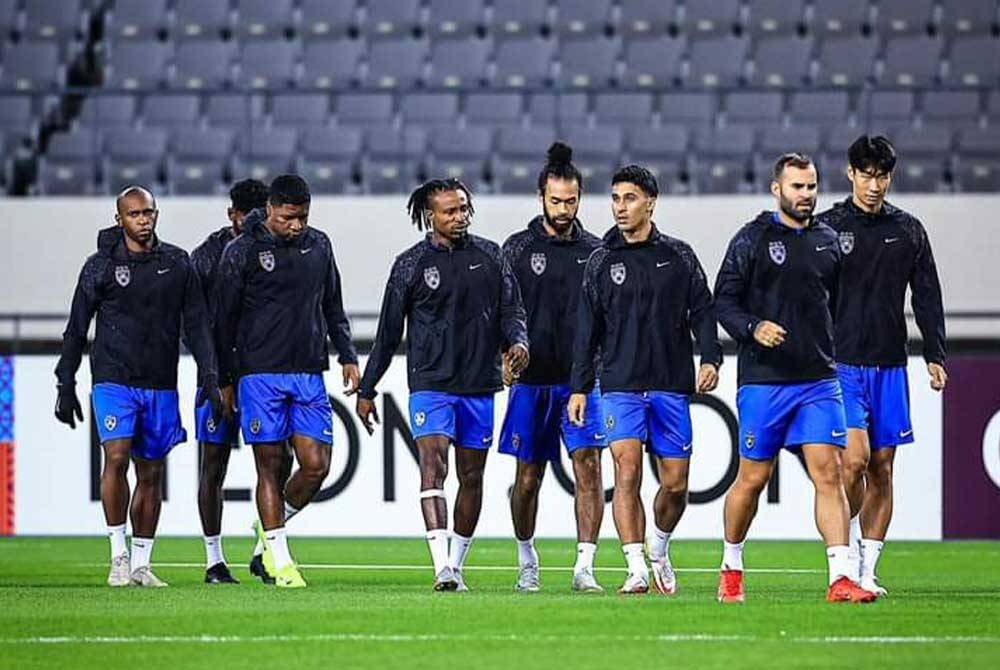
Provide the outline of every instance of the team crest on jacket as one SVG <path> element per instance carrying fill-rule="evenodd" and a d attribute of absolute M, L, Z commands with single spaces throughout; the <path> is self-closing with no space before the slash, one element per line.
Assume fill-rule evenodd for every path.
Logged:
<path fill-rule="evenodd" d="M 546 268 L 547 260 L 544 253 L 532 253 L 530 259 L 530 266 L 533 272 L 537 275 L 542 275 Z"/>
<path fill-rule="evenodd" d="M 779 265 L 783 264 L 786 259 L 786 248 L 783 241 L 773 241 L 769 243 L 769 255 L 773 262 Z"/>
<path fill-rule="evenodd" d="M 624 263 L 613 263 L 610 268 L 610 276 L 612 281 L 617 285 L 623 285 L 627 275 L 626 268 Z"/>
<path fill-rule="evenodd" d="M 274 270 L 275 266 L 275 259 L 273 253 L 269 250 L 258 253 L 259 264 L 265 271 L 270 272 Z"/>
<path fill-rule="evenodd" d="M 115 267 L 115 279 L 118 284 L 123 287 L 128 287 L 131 278 L 129 265 L 120 265 Z"/>
<path fill-rule="evenodd" d="M 855 237 L 852 231 L 839 232 L 839 242 L 841 250 L 843 254 L 850 254 L 853 250 L 855 242 Z"/>
<path fill-rule="evenodd" d="M 440 274 L 438 269 L 435 265 L 425 269 L 423 274 L 425 283 L 431 290 L 436 290 L 440 284 Z"/>
<path fill-rule="evenodd" d="M 104 421 L 105 428 L 109 431 L 113 431 L 117 425 L 117 416 L 109 414 L 105 416 Z"/>

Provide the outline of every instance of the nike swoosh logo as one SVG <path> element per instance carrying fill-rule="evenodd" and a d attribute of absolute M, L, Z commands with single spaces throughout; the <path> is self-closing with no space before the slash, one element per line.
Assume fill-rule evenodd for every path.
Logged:
<path fill-rule="evenodd" d="M 311 246 L 310 248 L 302 249 L 300 249 L 300 254 L 304 255 L 312 251 L 313 248 Z"/>
<path fill-rule="evenodd" d="M 490 436 L 482 438 L 482 443 L 485 444 L 489 444 L 491 441 L 492 443 L 492 437 Z"/>
<path fill-rule="evenodd" d="M 690 451 L 692 448 L 692 444 L 689 443 L 689 444 L 683 446 L 682 449 L 684 451 Z"/>
<path fill-rule="evenodd" d="M 895 242 L 899 240 L 898 236 L 893 238 L 885 238 L 884 241 L 886 244 L 890 244 Z"/>
<path fill-rule="evenodd" d="M 157 270 L 157 274 L 160 275 L 168 273 L 170 270 L 170 268 L 163 268 Z"/>
<path fill-rule="evenodd" d="M 899 436 L 900 438 L 904 438 L 910 436 L 913 432 L 912 428 L 911 430 L 904 431 L 900 431 Z"/>
<path fill-rule="evenodd" d="M 483 266 L 482 265 L 480 262 L 480 264 L 476 264 L 472 265 L 469 266 L 469 270 L 475 270 Z"/>
<path fill-rule="evenodd" d="M 579 264 L 583 264 L 587 263 L 587 260 L 589 259 L 576 259 L 576 262 Z"/>
<path fill-rule="evenodd" d="M 830 245 L 827 245 L 823 246 L 818 246 L 814 248 L 818 252 L 824 251 L 824 250 L 828 249 Z"/>
<path fill-rule="evenodd" d="M 656 265 L 657 268 L 666 267 L 664 266 L 670 265 L 670 261 L 665 261 L 667 262 L 657 262 Z"/>
<path fill-rule="evenodd" d="M 831 435 L 832 437 L 837 438 L 845 436 L 847 434 L 846 431 L 841 432 L 833 431 L 832 430 Z"/>
<path fill-rule="evenodd" d="M 602 434 L 595 434 L 594 437 L 594 439 L 601 440 L 606 438 L 606 435 Z"/>
<path fill-rule="evenodd" d="M 324 429 L 323 432 L 324 435 L 328 435 L 332 436 L 332 431 Z"/>

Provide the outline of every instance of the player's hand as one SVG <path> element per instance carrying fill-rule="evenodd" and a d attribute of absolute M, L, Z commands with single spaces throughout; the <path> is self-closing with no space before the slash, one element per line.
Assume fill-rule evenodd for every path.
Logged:
<path fill-rule="evenodd" d="M 380 421 L 374 400 L 358 396 L 356 406 L 356 415 L 360 418 L 362 423 L 370 436 L 374 431 L 374 424 L 380 423 Z"/>
<path fill-rule="evenodd" d="M 505 386 L 511 386 L 518 380 L 513 374 L 511 370 L 509 354 L 505 352 L 502 356 L 502 381 Z"/>
<path fill-rule="evenodd" d="M 584 423 L 587 399 L 587 395 L 583 393 L 572 393 L 569 399 L 567 407 L 567 411 L 570 422 L 577 426 L 582 427 Z"/>
<path fill-rule="evenodd" d="M 197 407 L 202 406 L 206 401 L 211 404 L 213 421 L 219 422 L 224 415 L 231 416 L 227 411 L 218 382 L 217 377 L 211 375 L 206 377 L 203 381 L 201 389 L 196 399 L 195 403 Z"/>
<path fill-rule="evenodd" d="M 930 376 L 930 385 L 933 390 L 938 391 L 943 391 L 947 383 L 948 377 L 946 370 L 940 363 L 927 363 L 928 372 Z"/>
<path fill-rule="evenodd" d="M 758 323 L 753 334 L 755 340 L 762 346 L 768 348 L 773 348 L 779 346 L 784 343 L 787 332 L 783 327 L 776 323 L 764 320 Z"/>
<path fill-rule="evenodd" d="M 719 379 L 718 369 L 714 364 L 708 363 L 700 365 L 696 387 L 697 392 L 703 394 L 712 392 L 717 387 Z"/>
<path fill-rule="evenodd" d="M 346 364 L 342 366 L 343 384 L 347 396 L 352 395 L 358 391 L 360 383 L 360 374 L 358 364 Z"/>
<path fill-rule="evenodd" d="M 523 371 L 527 368 L 529 361 L 529 353 L 526 345 L 518 343 L 510 347 L 507 351 L 505 357 L 509 363 L 510 373 L 513 379 L 518 378 Z"/>
<path fill-rule="evenodd" d="M 82 409 L 76 394 L 74 383 L 57 385 L 57 397 L 54 414 L 57 420 L 67 425 L 72 429 L 75 429 L 76 421 L 83 421 Z"/>

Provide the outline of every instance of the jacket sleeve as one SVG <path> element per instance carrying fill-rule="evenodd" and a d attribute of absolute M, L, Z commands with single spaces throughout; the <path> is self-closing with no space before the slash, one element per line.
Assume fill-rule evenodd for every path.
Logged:
<path fill-rule="evenodd" d="M 333 253 L 332 247 L 328 242 L 329 265 L 323 299 L 322 307 L 330 339 L 338 354 L 338 361 L 341 365 L 354 364 L 358 363 L 357 353 L 352 342 L 350 322 L 343 308 L 341 279 Z"/>
<path fill-rule="evenodd" d="M 193 265 L 189 265 L 184 289 L 183 306 L 183 326 L 184 338 L 197 363 L 199 383 L 209 376 L 218 377 L 218 365 L 212 333 L 210 314 L 206 304 L 204 293 L 199 277 Z"/>
<path fill-rule="evenodd" d="M 596 275 L 599 270 L 600 260 L 595 259 L 596 254 L 591 256 L 586 267 L 578 306 L 577 325 L 573 347 L 573 360 L 570 382 L 572 393 L 588 393 L 594 388 L 596 380 L 595 357 L 599 344 L 603 339 L 605 324 L 603 309 L 601 305 L 596 282 Z"/>
<path fill-rule="evenodd" d="M 940 283 L 935 262 L 926 232 L 918 223 L 918 249 L 909 280 L 912 293 L 911 302 L 917 325 L 923 338 L 923 356 L 926 362 L 944 364 L 946 357 L 945 324 L 943 303 Z"/>
<path fill-rule="evenodd" d="M 407 308 L 407 281 L 402 263 L 397 259 L 392 268 L 384 293 L 375 340 L 366 365 L 359 389 L 359 396 L 370 399 L 376 396 L 375 387 L 387 370 L 402 339 Z"/>
<path fill-rule="evenodd" d="M 730 243 L 716 279 L 715 290 L 715 309 L 719 321 L 727 332 L 738 342 L 748 342 L 753 340 L 753 332 L 761 319 L 747 311 L 743 306 L 749 291 L 753 245 L 753 240 L 745 229 L 739 233 Z"/>
<path fill-rule="evenodd" d="M 503 254 L 501 260 L 501 288 L 500 305 L 501 327 L 504 336 L 506 349 L 518 343 L 528 349 L 529 343 L 527 329 L 527 319 L 518 282 L 511 265 Z"/>
<path fill-rule="evenodd" d="M 108 265 L 103 259 L 95 256 L 87 260 L 82 269 L 73 296 L 69 318 L 63 335 L 62 350 L 55 372 L 59 385 L 70 385 L 75 383 L 75 375 L 80 365 L 87 338 L 90 323 L 98 307 L 100 300 L 100 288 L 103 275 Z"/>
<path fill-rule="evenodd" d="M 215 349 L 218 356 L 219 385 L 225 386 L 233 384 L 238 373 L 238 358 L 236 350 L 236 339 L 241 315 L 244 285 L 243 269 L 245 253 L 239 239 L 227 245 L 223 252 L 216 272 L 211 303 L 213 311 L 211 320 L 214 333 Z"/>
<path fill-rule="evenodd" d="M 699 348 L 701 365 L 712 364 L 720 368 L 723 361 L 722 347 L 718 337 L 718 327 L 714 304 L 703 268 L 693 252 L 689 252 L 689 263 L 691 271 L 688 300 L 691 329 Z"/>

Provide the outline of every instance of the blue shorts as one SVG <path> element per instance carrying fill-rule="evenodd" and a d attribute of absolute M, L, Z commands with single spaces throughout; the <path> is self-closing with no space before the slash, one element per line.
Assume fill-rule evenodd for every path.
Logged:
<path fill-rule="evenodd" d="M 610 443 L 627 439 L 637 439 L 647 444 L 647 450 L 662 458 L 689 458 L 692 452 L 693 434 L 690 412 L 690 397 L 685 394 L 660 391 L 610 392 L 603 394 L 604 426 Z"/>
<path fill-rule="evenodd" d="M 906 366 L 879 367 L 838 364 L 838 374 L 843 393 L 847 427 L 867 430 L 871 448 L 876 449 L 914 442 L 912 423 L 910 418 L 908 380 Z"/>
<path fill-rule="evenodd" d="M 809 382 L 788 384 L 748 384 L 739 388 L 737 398 L 740 429 L 740 455 L 751 460 L 765 461 L 773 459 L 783 446 L 794 450 L 804 444 L 827 444 L 842 447 L 846 446 L 846 425 L 841 388 L 837 378 Z"/>
<path fill-rule="evenodd" d="M 240 379 L 238 391 L 240 421 L 244 442 L 249 444 L 283 442 L 294 434 L 305 436 L 324 443 L 333 444 L 332 408 L 321 373 L 261 373 L 247 375 Z"/>
<path fill-rule="evenodd" d="M 597 388 L 588 394 L 584 425 L 580 427 L 569 421 L 567 407 L 571 391 L 569 384 L 553 385 L 531 385 L 518 383 L 512 386 L 509 392 L 508 403 L 500 437 L 499 452 L 515 456 L 523 462 L 536 463 L 558 460 L 560 456 L 559 447 L 561 437 L 569 454 L 580 448 L 596 447 L 601 448 L 607 446 L 607 437 L 603 429 L 601 395 Z"/>
<path fill-rule="evenodd" d="M 415 439 L 435 435 L 447 436 L 455 446 L 475 449 L 489 449 L 493 441 L 494 417 L 494 394 L 460 395 L 436 391 L 419 391 L 410 394 L 409 405 L 411 433 Z"/>
<path fill-rule="evenodd" d="M 218 422 L 213 419 L 211 403 L 207 401 L 195 408 L 195 424 L 196 438 L 199 442 L 217 444 L 233 447 L 238 446 L 238 432 L 239 426 L 236 418 L 228 419 L 222 416 Z M 196 391 L 196 398 L 201 394 L 200 386 Z"/>
<path fill-rule="evenodd" d="M 92 401 L 99 437 L 102 444 L 111 440 L 132 439 L 131 451 L 133 455 L 146 460 L 159 460 L 165 457 L 175 445 L 186 441 L 187 435 L 181 423 L 178 400 L 178 392 L 174 390 L 157 390 L 136 388 L 114 383 L 97 383 L 92 388 Z"/>

